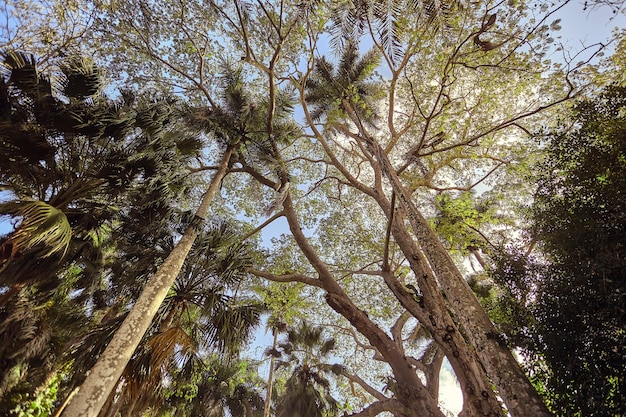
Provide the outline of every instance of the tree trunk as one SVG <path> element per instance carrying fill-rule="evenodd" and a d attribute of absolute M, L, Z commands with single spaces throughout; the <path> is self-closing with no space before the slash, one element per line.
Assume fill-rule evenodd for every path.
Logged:
<path fill-rule="evenodd" d="M 105 350 L 89 373 L 78 392 L 70 402 L 62 415 L 64 417 L 96 417 L 111 392 L 151 323 L 153 318 L 179 273 L 185 260 L 198 234 L 194 227 L 189 227 L 164 262 L 158 269 L 153 277 L 149 280 L 137 301 Z M 223 178 L 226 174 L 229 162 L 233 149 L 228 147 L 222 159 L 221 163 L 201 201 L 196 213 L 198 217 L 204 218 Z"/>
<path fill-rule="evenodd" d="M 455 264 L 426 220 L 420 213 L 402 184 L 382 147 L 374 139 L 366 138 L 366 143 L 371 153 L 378 161 L 382 171 L 389 181 L 400 202 L 401 207 L 405 212 L 421 249 L 425 255 L 447 297 L 448 302 L 461 323 L 475 349 L 479 359 L 498 391 L 511 415 L 515 417 L 525 416 L 550 417 L 550 413 L 508 348 L 500 344 L 496 329 Z M 408 258 L 411 253 L 404 253 Z"/>
<path fill-rule="evenodd" d="M 330 307 L 349 321 L 381 354 L 392 370 L 397 384 L 395 391 L 397 398 L 406 409 L 393 414 L 405 417 L 444 417 L 438 405 L 438 399 L 433 397 L 423 384 L 405 355 L 398 348 L 392 339 L 371 320 L 366 313 L 358 308 L 352 301 L 333 277 L 331 273 L 308 242 L 299 225 L 290 195 L 288 194 L 283 204 L 286 217 L 291 231 L 297 244 L 319 275 L 320 287 L 326 290 L 326 301 Z"/>
<path fill-rule="evenodd" d="M 270 366 L 268 380 L 266 398 L 264 408 L 264 417 L 270 417 L 271 405 L 271 398 L 272 392 L 275 367 L 275 356 L 272 354 L 270 361 Z M 276 350 L 277 343 L 278 337 L 278 329 L 274 328 L 272 329 L 273 335 L 273 342 L 272 349 Z"/>

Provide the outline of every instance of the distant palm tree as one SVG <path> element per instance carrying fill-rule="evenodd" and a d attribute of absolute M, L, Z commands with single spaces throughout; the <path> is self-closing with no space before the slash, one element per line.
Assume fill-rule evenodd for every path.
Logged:
<path fill-rule="evenodd" d="M 217 355 L 210 355 L 202 358 L 202 362 L 196 362 L 198 372 L 194 372 L 192 380 L 182 384 L 174 383 L 166 391 L 167 398 L 165 404 L 158 411 L 179 417 L 261 417 L 263 412 L 263 400 L 261 393 L 264 383 L 258 376 L 258 372 L 255 366 L 246 360 L 236 360 L 226 361 Z"/>
<path fill-rule="evenodd" d="M 286 382 L 284 392 L 280 393 L 276 409 L 276 417 L 329 417 L 338 414 L 338 404 L 331 394 L 331 387 L 325 371 L 329 366 L 323 361 L 328 360 L 336 341 L 332 338 L 323 338 L 323 327 L 312 327 L 304 320 L 299 327 L 287 330 L 287 338 L 285 342 L 279 343 L 278 349 L 269 349 L 266 354 L 283 358 L 277 362 L 277 369 L 286 368 L 292 368 L 291 373 Z"/>
<path fill-rule="evenodd" d="M 365 122 L 374 122 L 376 118 L 372 102 L 381 91 L 379 84 L 369 80 L 379 63 L 380 56 L 373 50 L 360 57 L 357 44 L 350 42 L 342 49 L 340 61 L 336 67 L 324 57 L 316 61 L 314 71 L 306 81 L 306 101 L 313 109 L 311 115 L 314 121 L 320 120 L 324 117 L 331 123 L 337 118 L 342 119 L 354 112 Z"/>

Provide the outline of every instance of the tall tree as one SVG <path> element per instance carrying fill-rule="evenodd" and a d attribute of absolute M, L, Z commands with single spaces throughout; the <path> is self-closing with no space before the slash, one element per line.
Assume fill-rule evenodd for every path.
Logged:
<path fill-rule="evenodd" d="M 116 414 L 111 410 L 118 410 L 124 415 L 140 414 L 148 408 L 156 409 L 163 403 L 164 381 L 177 386 L 192 382 L 202 367 L 202 357 L 209 354 L 221 357 L 226 361 L 235 356 L 250 336 L 251 332 L 258 323 L 262 306 L 247 294 L 237 293 L 251 260 L 248 247 L 237 242 L 238 237 L 226 223 L 217 223 L 204 228 L 195 244 L 171 290 L 158 312 L 150 328 L 124 371 L 115 389 L 110 395 L 107 408 L 102 410 L 101 415 Z"/>
<path fill-rule="evenodd" d="M 556 129 L 546 133 L 547 158 L 538 166 L 539 180 L 533 205 L 531 230 L 537 242 L 537 255 L 529 260 L 518 255 L 505 259 L 499 276 L 506 272 L 509 285 L 513 289 L 529 287 L 531 296 L 525 303 L 536 321 L 518 323 L 527 326 L 528 338 L 521 341 L 537 372 L 537 378 L 553 412 L 558 415 L 619 415 L 624 413 L 625 384 L 621 376 L 625 372 L 624 351 L 626 344 L 626 310 L 624 248 L 624 205 L 622 196 L 626 188 L 625 144 L 626 120 L 623 113 L 626 106 L 626 88 L 614 85 L 604 89 L 598 97 L 580 101 Z"/>
<path fill-rule="evenodd" d="M 0 145 L 2 149 L 2 166 L 0 174 L 4 188 L 14 200 L 1 205 L 2 214 L 13 217 L 15 229 L 2 239 L 0 282 L 4 290 L 0 304 L 2 337 L 14 341 L 5 345 L 1 356 L 3 375 L 11 375 L 22 366 L 22 383 L 29 385 L 32 393 L 62 361 L 64 349 L 73 339 L 83 337 L 93 317 L 84 304 L 94 301 L 92 312 L 100 309 L 96 294 L 103 286 L 105 265 L 110 261 L 110 230 L 116 226 L 140 225 L 161 232 L 166 228 L 151 215 L 139 221 L 124 216 L 131 207 L 142 207 L 146 213 L 158 206 L 165 217 L 173 212 L 172 201 L 186 190 L 184 176 L 171 169 L 196 156 L 200 144 L 182 132 L 175 136 L 170 134 L 171 101 L 159 100 L 139 104 L 124 99 L 114 101 L 101 94 L 101 73 L 92 61 L 78 57 L 66 58 L 55 72 L 42 72 L 33 56 L 7 51 L 3 54 L 5 68 L 0 85 L 2 101 L 2 121 L 0 125 Z M 117 242 L 117 248 L 122 252 L 137 242 Z M 137 197 L 152 195 L 150 202 Z"/>
<path fill-rule="evenodd" d="M 287 337 L 285 341 L 278 344 L 277 348 L 266 351 L 270 356 L 280 358 L 278 368 L 292 368 L 291 373 L 285 384 L 284 391 L 280 394 L 276 408 L 276 415 L 280 417 L 292 416 L 296 417 L 311 416 L 333 416 L 338 412 L 337 401 L 332 397 L 330 382 L 325 374 L 329 371 L 325 368 L 333 369 L 333 365 L 325 364 L 335 346 L 335 340 L 331 338 L 323 338 L 323 328 L 319 326 L 312 326 L 304 321 L 295 328 L 286 329 Z M 338 374 L 341 365 L 335 365 Z"/>
<path fill-rule="evenodd" d="M 222 186 L 227 199 L 222 212 L 245 212 L 253 234 L 282 216 L 288 220 L 289 234 L 275 240 L 267 262 L 260 258 L 252 272 L 262 279 L 307 284 L 306 295 L 318 303 L 314 313 L 338 330 L 348 350 L 368 364 L 343 373 L 366 398 L 355 415 L 372 415 L 386 410 L 402 416 L 440 415 L 438 373 L 445 354 L 459 380 L 465 398 L 462 415 L 503 414 L 498 395 L 512 415 L 547 413 L 509 352 L 494 336 L 494 328 L 425 218 L 437 212 L 436 192 L 468 191 L 497 179 L 501 172 L 521 161 L 537 147 L 529 137 L 529 128 L 580 92 L 574 61 L 559 67 L 546 62 L 545 55 L 551 52 L 551 32 L 559 28 L 548 10 L 537 10 L 525 4 L 476 2 L 450 9 L 440 24 L 426 25 L 434 11 L 401 3 L 387 8 L 391 13 L 386 32 L 379 32 L 384 5 L 375 6 L 377 15 L 359 13 L 374 51 L 361 58 L 355 43 L 344 42 L 337 61 L 319 56 L 328 34 L 328 5 L 322 2 L 166 2 L 131 1 L 103 13 L 99 42 L 113 68 L 126 68 L 127 81 L 161 89 L 174 88 L 215 108 L 215 70 L 222 58 L 243 64 L 245 77 L 267 102 L 263 136 L 276 138 L 275 121 L 290 120 L 292 114 L 276 112 L 287 88 L 298 94 L 303 128 L 291 130 L 290 146 L 269 146 L 279 163 L 269 171 L 244 154 L 230 169 L 248 175 L 229 176 Z M 423 355 L 418 340 L 428 332 L 438 355 Z M 390 389 L 377 388 L 375 371 L 384 374 Z M 365 2 L 361 10 L 373 10 Z"/>
<path fill-rule="evenodd" d="M 64 412 L 63 416 L 86 415 L 93 415 L 97 414 L 111 392 L 145 333 L 179 273 L 190 250 L 199 233 L 198 222 L 202 223 L 206 217 L 213 199 L 234 160 L 243 160 L 245 148 L 257 150 L 259 155 L 265 152 L 264 157 L 271 159 L 273 141 L 283 139 L 291 132 L 291 125 L 277 123 L 275 127 L 276 136 L 268 136 L 265 129 L 268 111 L 276 110 L 257 106 L 247 94 L 240 72 L 228 69 L 224 78 L 223 105 L 201 110 L 193 116 L 191 123 L 202 126 L 216 137 L 223 150 L 219 165 L 202 197 L 199 206 L 194 215 L 193 224 L 187 228 L 165 260 L 146 284 L 137 300 L 118 331 L 88 375 L 77 394 L 71 401 Z"/>

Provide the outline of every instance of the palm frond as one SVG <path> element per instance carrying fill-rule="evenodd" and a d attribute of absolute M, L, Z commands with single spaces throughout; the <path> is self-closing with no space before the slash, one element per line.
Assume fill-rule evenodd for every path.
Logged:
<path fill-rule="evenodd" d="M 13 251 L 24 251 L 41 245 L 45 248 L 41 249 L 40 257 L 47 257 L 60 252 L 64 257 L 72 237 L 72 230 L 65 214 L 60 210 L 42 201 L 26 201 L 9 202 L 0 204 L 0 214 L 6 214 L 21 218 L 21 222 L 9 236 L 8 241 L 13 247 Z"/>
<path fill-rule="evenodd" d="M 9 78 L 9 83 L 26 92 L 30 95 L 34 95 L 40 80 L 40 74 L 37 68 L 35 56 L 31 54 L 27 54 L 15 51 L 7 51 L 2 54 L 2 58 L 4 63 L 2 67 L 2 76 Z"/>
<path fill-rule="evenodd" d="M 150 351 L 151 369 L 159 370 L 167 365 L 174 355 L 177 350 L 182 357 L 190 356 L 196 352 L 196 345 L 194 341 L 181 326 L 173 326 L 163 331 L 158 333 L 150 338 L 146 344 Z"/>
<path fill-rule="evenodd" d="M 215 343 L 219 351 L 226 352 L 231 352 L 236 351 L 244 345 L 249 340 L 252 330 L 258 326 L 260 322 L 260 317 L 263 307 L 260 303 L 250 303 L 252 304 L 221 308 L 214 312 L 210 319 L 210 325 L 207 329 L 212 335 L 213 343 Z"/>
<path fill-rule="evenodd" d="M 80 99 L 94 96 L 101 90 L 101 75 L 93 60 L 83 57 L 73 57 L 60 67 L 65 76 L 65 80 L 62 81 L 62 85 L 63 93 L 68 97 Z"/>

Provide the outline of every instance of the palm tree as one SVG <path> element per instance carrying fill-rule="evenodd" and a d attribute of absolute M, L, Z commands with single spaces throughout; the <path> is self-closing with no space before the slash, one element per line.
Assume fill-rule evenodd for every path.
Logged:
<path fill-rule="evenodd" d="M 314 121 L 320 120 L 324 117 L 330 122 L 344 118 L 355 111 L 363 120 L 371 123 L 375 121 L 375 114 L 373 110 L 372 102 L 381 90 L 379 85 L 369 80 L 379 63 L 380 56 L 373 49 L 360 58 L 357 44 L 350 42 L 342 49 L 340 61 L 337 68 L 324 57 L 316 60 L 315 69 L 306 82 L 307 93 L 305 97 L 307 103 L 313 107 L 311 114 Z"/>
<path fill-rule="evenodd" d="M 192 224 L 186 230 L 162 264 L 147 283 L 126 319 L 92 369 L 77 394 L 70 402 L 63 415 L 67 417 L 96 415 L 112 391 L 162 303 L 179 273 L 190 250 L 199 233 L 197 224 Z M 241 71 L 230 71 L 224 79 L 225 83 L 223 102 L 224 106 L 198 111 L 193 115 L 192 120 L 196 125 L 204 125 L 224 149 L 218 167 L 211 180 L 194 215 L 195 223 L 202 223 L 207 215 L 213 198 L 233 161 L 246 156 L 244 150 L 254 149 L 267 152 L 265 156 L 271 158 L 275 141 L 289 138 L 289 123 L 285 123 L 279 118 L 275 118 L 277 125 L 271 136 L 267 133 L 266 124 L 269 116 L 267 110 L 254 103 L 246 92 Z"/>
<path fill-rule="evenodd" d="M 287 380 L 284 392 L 280 394 L 276 410 L 276 417 L 326 417 L 336 415 L 338 410 L 337 401 L 332 397 L 330 382 L 325 374 L 329 366 L 323 361 L 328 360 L 336 341 L 332 338 L 323 338 L 323 330 L 321 326 L 314 327 L 304 321 L 296 328 L 287 330 L 287 338 L 285 342 L 279 343 L 278 349 L 270 349 L 265 353 L 270 355 L 284 358 L 278 362 L 277 369 L 293 367 L 291 374 Z"/>
<path fill-rule="evenodd" d="M 15 230 L 0 240 L 0 285 L 4 291 L 0 297 L 0 332 L 3 339 L 9 341 L 0 352 L 0 361 L 4 399 L 10 397 L 8 376 L 18 369 L 26 370 L 11 385 L 31 392 L 59 365 L 65 345 L 87 334 L 100 303 L 95 295 L 105 284 L 104 268 L 111 260 L 111 231 L 114 225 L 130 226 L 137 224 L 161 233 L 164 222 L 153 217 L 130 220 L 131 207 L 160 208 L 167 218 L 175 200 L 184 193 L 185 179 L 173 169 L 196 155 L 200 144 L 187 134 L 172 135 L 173 108 L 169 100 L 138 102 L 127 95 L 117 103 L 101 95 L 100 73 L 92 63 L 86 59 L 70 58 L 61 64 L 54 84 L 38 70 L 34 56 L 5 51 L 3 72 L 0 81 L 0 180 L 3 188 L 16 200 L 0 204 L 0 213 L 14 218 Z M 138 243 L 119 240 L 115 246 L 123 253 Z M 89 313 L 85 305 L 93 302 Z M 150 196 L 149 202 L 138 198 Z"/>
<path fill-rule="evenodd" d="M 210 355 L 201 358 L 200 362 L 196 363 L 197 368 L 192 378 L 184 383 L 174 383 L 166 391 L 166 402 L 158 411 L 172 415 L 183 417 L 261 417 L 263 410 L 263 399 L 260 392 L 263 387 L 263 381 L 259 378 L 257 368 L 248 360 L 234 360 L 226 361 L 218 355 Z"/>
<path fill-rule="evenodd" d="M 163 403 L 163 381 L 168 380 L 170 384 L 182 384 L 190 382 L 194 375 L 190 370 L 197 372 L 197 363 L 201 363 L 203 356 L 210 352 L 225 361 L 237 353 L 250 336 L 254 327 L 258 325 L 262 307 L 260 303 L 236 292 L 251 262 L 250 250 L 238 241 L 238 235 L 225 223 L 217 223 L 203 231 L 197 240 L 171 290 L 158 312 L 151 326 L 125 370 L 101 415 L 114 415 L 118 409 L 124 415 L 136 415 L 150 407 L 154 408 Z"/>
<path fill-rule="evenodd" d="M 278 346 L 278 338 L 280 333 L 286 331 L 286 323 L 283 322 L 277 319 L 273 314 L 268 320 L 267 327 L 271 329 L 273 338 L 272 347 L 267 352 L 268 356 L 270 356 L 269 373 L 267 382 L 267 386 L 263 417 L 270 417 L 271 411 L 272 397 L 274 385 L 274 378 L 276 366 L 276 358 L 281 356 L 281 353 L 277 350 Z"/>
<path fill-rule="evenodd" d="M 54 85 L 38 70 L 34 57 L 12 52 L 3 54 L 7 70 L 0 82 L 2 117 L 0 124 L 0 176 L 3 188 L 18 200 L 0 205 L 0 213 L 20 219 L 15 231 L 0 241 L 0 267 L 5 271 L 1 283 L 8 286 L 48 280 L 48 274 L 37 273 L 16 258 L 38 259 L 37 269 L 44 269 L 43 261 L 61 268 L 63 263 L 83 254 L 86 245 L 93 247 L 94 234 L 102 233 L 101 226 L 119 221 L 125 203 L 146 208 L 167 207 L 169 202 L 184 194 L 183 176 L 173 169 L 198 154 L 201 143 L 185 134 L 173 135 L 169 129 L 175 116 L 171 101 L 163 100 L 140 103 L 126 95 L 122 101 L 113 102 L 98 93 L 101 89 L 99 71 L 90 61 L 74 58 L 61 65 L 60 81 Z M 146 227 L 156 229 L 150 216 L 140 222 Z M 162 209 L 159 214 L 168 216 Z"/>

